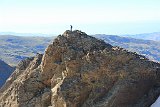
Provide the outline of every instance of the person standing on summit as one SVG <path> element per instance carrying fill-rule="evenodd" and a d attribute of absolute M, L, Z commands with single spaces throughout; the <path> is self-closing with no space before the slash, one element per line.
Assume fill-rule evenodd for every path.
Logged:
<path fill-rule="evenodd" d="M 71 24 L 70 27 L 71 32 L 73 27 Z"/>

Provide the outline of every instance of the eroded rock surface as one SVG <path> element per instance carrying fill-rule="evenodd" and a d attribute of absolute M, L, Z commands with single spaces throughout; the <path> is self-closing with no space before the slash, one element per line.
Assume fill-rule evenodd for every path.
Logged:
<path fill-rule="evenodd" d="M 46 50 L 43 56 L 39 54 L 34 58 L 27 59 L 19 65 L 7 82 L 0 91 L 0 107 L 149 107 L 157 99 L 160 94 L 160 64 L 153 62 L 149 61 L 144 57 L 135 53 L 128 52 L 128 51 L 118 47 L 113 47 L 109 44 L 106 44 L 104 41 L 98 40 L 93 37 L 89 36 L 85 33 L 78 30 L 72 32 L 67 30 L 64 34 L 58 36 L 53 42 L 53 44 L 50 44 Z"/>

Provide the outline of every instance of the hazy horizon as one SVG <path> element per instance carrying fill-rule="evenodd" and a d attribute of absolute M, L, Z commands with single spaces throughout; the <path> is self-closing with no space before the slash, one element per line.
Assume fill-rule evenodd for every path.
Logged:
<path fill-rule="evenodd" d="M 134 34 L 149 33 L 156 32 L 160 32 L 160 0 L 136 0 L 132 1 L 124 0 L 97 0 L 99 1 L 93 0 L 60 0 L 56 1 L 52 0 L 29 0 L 25 1 L 15 0 L 0 0 L 0 32 L 6 32 L 27 33 L 31 33 L 54 34 L 58 34 L 62 33 L 70 27 L 69 25 L 72 24 L 74 29 L 78 29 L 83 31 L 89 34 L 111 34 L 115 35 Z"/>
<path fill-rule="evenodd" d="M 56 36 L 60 34 L 64 33 L 65 29 L 63 32 L 60 32 L 56 34 L 52 33 L 42 33 L 34 32 L 36 33 L 24 32 L 0 32 L 0 36 L 2 35 L 6 35 L 21 36 L 40 36 L 45 37 L 45 36 L 49 37 Z M 145 34 L 160 33 L 160 31 L 158 32 L 146 32 L 142 33 L 128 34 L 130 33 L 126 34 L 128 33 L 124 34 L 116 34 L 102 33 L 94 33 L 96 34 L 90 33 L 90 34 L 86 32 L 84 33 L 87 33 L 89 35 L 95 35 L 99 34 L 102 35 L 100 34 L 104 35 L 102 34 L 107 35 L 113 35 L 122 36 L 122 37 L 126 35 L 126 36 L 129 35 L 127 36 L 132 35 L 136 35 Z M 81 30 L 83 32 L 85 32 L 80 29 L 74 29 L 77 30 Z"/>

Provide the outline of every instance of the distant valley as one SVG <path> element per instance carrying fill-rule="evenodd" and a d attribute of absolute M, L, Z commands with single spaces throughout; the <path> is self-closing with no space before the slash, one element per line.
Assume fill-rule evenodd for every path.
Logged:
<path fill-rule="evenodd" d="M 19 61 L 26 58 L 26 57 L 30 57 L 35 55 L 37 53 L 43 53 L 44 51 L 44 50 L 53 39 L 53 37 L 40 37 L 34 36 L 36 37 L 31 36 L 25 37 L 27 36 L 21 36 L 5 35 L 0 35 L 0 59 L 4 61 L 10 65 L 15 66 L 17 65 Z"/>

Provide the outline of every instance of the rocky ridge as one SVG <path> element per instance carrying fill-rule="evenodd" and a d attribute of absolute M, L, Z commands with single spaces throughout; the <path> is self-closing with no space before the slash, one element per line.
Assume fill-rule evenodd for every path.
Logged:
<path fill-rule="evenodd" d="M 0 93 L 0 107 L 149 107 L 157 99 L 160 94 L 160 64 L 150 61 L 144 57 L 135 53 L 129 52 L 122 48 L 114 47 L 109 44 L 107 44 L 103 41 L 87 35 L 86 33 L 76 30 L 72 32 L 67 30 L 63 34 L 58 36 L 47 48 L 44 55 L 38 54 L 33 58 L 29 58 L 21 62 L 14 72 L 7 81 L 5 85 L 1 88 Z"/>

